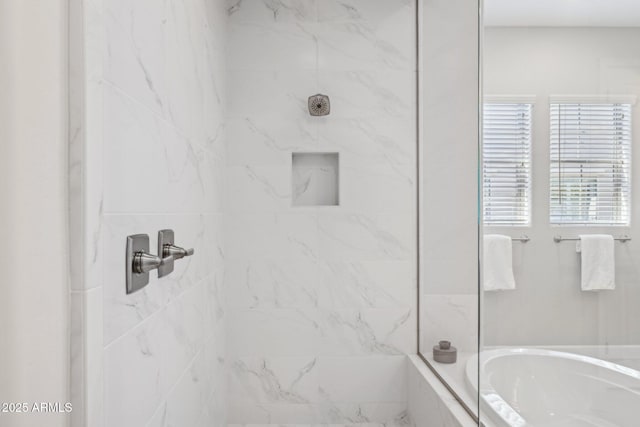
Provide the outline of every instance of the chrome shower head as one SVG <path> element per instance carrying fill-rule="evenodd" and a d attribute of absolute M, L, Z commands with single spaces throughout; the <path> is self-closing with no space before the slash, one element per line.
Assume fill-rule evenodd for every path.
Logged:
<path fill-rule="evenodd" d="M 319 94 L 308 97 L 308 103 L 309 113 L 313 116 L 327 116 L 330 112 L 330 104 L 329 97 L 325 95 Z"/>

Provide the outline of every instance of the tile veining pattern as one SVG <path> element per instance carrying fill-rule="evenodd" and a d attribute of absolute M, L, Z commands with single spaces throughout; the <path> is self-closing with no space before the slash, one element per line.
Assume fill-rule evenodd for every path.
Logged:
<path fill-rule="evenodd" d="M 415 114 L 415 12 L 413 0 L 232 0 L 227 3 L 229 18 L 227 124 L 226 270 L 229 316 L 229 423 L 257 423 L 392 425 L 408 423 L 405 354 L 416 352 L 415 301 Z M 340 206 L 309 207 L 292 206 L 292 152 L 338 152 L 340 156 Z M 306 99 L 317 92 L 331 97 L 332 111 L 327 117 L 310 117 Z"/>
<path fill-rule="evenodd" d="M 94 382 L 83 380 L 92 390 L 83 393 L 100 402 L 87 421 L 75 420 L 77 426 L 226 426 L 225 322 L 222 230 L 226 149 L 224 145 L 226 6 L 223 0 L 83 0 L 86 35 L 85 58 L 85 151 L 87 195 L 101 200 L 85 199 L 85 288 L 100 290 L 83 308 L 85 329 L 85 342 L 101 336 L 100 351 L 87 375 L 103 372 Z M 174 228 L 178 244 L 196 248 L 195 256 L 177 262 L 173 274 L 159 280 L 153 271 L 148 287 L 131 295 L 125 295 L 123 263 L 125 236 L 136 233 L 149 233 L 154 254 L 158 229 Z"/>

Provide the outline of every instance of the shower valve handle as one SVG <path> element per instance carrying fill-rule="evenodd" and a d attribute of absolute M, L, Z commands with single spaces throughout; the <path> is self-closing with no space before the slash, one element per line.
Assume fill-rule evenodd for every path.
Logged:
<path fill-rule="evenodd" d="M 172 256 L 174 260 L 178 260 L 183 258 L 187 256 L 191 256 L 195 253 L 193 248 L 185 249 L 181 247 L 176 246 L 172 244 L 163 244 L 162 256 L 165 257 Z"/>
<path fill-rule="evenodd" d="M 195 253 L 193 248 L 186 249 L 175 245 L 175 238 L 173 230 L 169 229 L 165 229 L 158 232 L 158 254 L 163 257 L 172 256 L 174 260 L 178 260 L 188 256 L 191 256 Z M 161 266 L 158 270 L 158 277 L 163 277 L 169 274 L 173 271 L 174 267 L 173 262 L 171 265 Z"/>
<path fill-rule="evenodd" d="M 172 264 L 175 258 L 171 255 L 160 257 L 141 251 L 135 253 L 133 257 L 133 263 L 132 268 L 135 273 L 140 274 L 147 273 L 164 265 Z"/>

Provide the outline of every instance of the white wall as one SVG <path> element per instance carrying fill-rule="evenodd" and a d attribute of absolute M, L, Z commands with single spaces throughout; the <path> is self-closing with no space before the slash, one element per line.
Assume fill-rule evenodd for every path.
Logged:
<path fill-rule="evenodd" d="M 59 402 L 63 404 L 69 400 L 69 347 L 67 219 L 67 90 L 66 3 L 62 1 L 18 1 L 0 1 L 0 147 L 0 168 L 4 177 L 0 180 L 0 233 L 3 242 L 0 251 L 0 290 L 2 294 L 0 306 L 0 401 L 5 402 Z M 68 414 L 4 414 L 0 414 L 0 424 L 4 426 L 67 426 Z"/>
<path fill-rule="evenodd" d="M 164 1 L 90 0 L 73 3 L 74 31 L 81 31 L 84 44 L 74 47 L 80 57 L 72 57 L 73 73 L 82 79 L 72 94 L 72 126 L 81 137 L 72 143 L 72 175 L 81 177 L 82 185 L 75 189 L 73 207 L 81 210 L 82 231 L 71 235 L 82 249 L 82 263 L 74 267 L 73 314 L 84 327 L 74 328 L 72 351 L 74 355 L 74 397 L 84 411 L 74 419 L 74 426 L 201 425 L 226 426 L 226 412 L 224 271 L 223 214 L 225 155 L 224 140 L 226 12 L 224 0 L 170 0 Z M 152 253 L 156 252 L 157 231 L 166 228 L 174 228 L 177 245 L 195 248 L 195 256 L 177 261 L 173 274 L 159 280 L 153 271 L 148 287 L 130 295 L 125 294 L 124 249 L 127 234 L 149 233 Z"/>
<path fill-rule="evenodd" d="M 405 354 L 416 353 L 415 280 L 415 166 L 416 162 L 415 11 L 413 0 L 303 0 L 291 2 L 232 1 L 230 7 L 228 142 L 228 216 L 226 256 L 229 288 L 230 423 L 319 423 L 386 422 L 407 416 Z M 291 153 L 295 151 L 340 152 L 340 207 L 292 207 Z M 309 117 L 306 97 L 320 92 L 330 96 L 332 112 L 328 117 Z"/>
<path fill-rule="evenodd" d="M 485 31 L 484 48 L 484 93 L 491 95 L 533 95 L 537 97 L 534 109 L 533 150 L 533 207 L 531 227 L 494 227 L 484 230 L 517 236 L 526 233 L 532 240 L 526 244 L 514 243 L 514 267 L 518 289 L 507 292 L 485 293 L 483 309 L 485 345 L 562 344 L 640 344 L 640 311 L 636 310 L 640 297 L 640 235 L 637 230 L 640 219 L 640 185 L 636 185 L 640 176 L 640 149 L 633 149 L 632 204 L 631 227 L 553 227 L 549 225 L 549 118 L 548 97 L 553 94 L 570 95 L 640 94 L 640 29 L 590 28 L 489 28 Z M 573 242 L 554 243 L 552 237 L 556 234 L 574 237 L 578 234 L 601 232 L 615 235 L 628 234 L 635 240 L 625 244 L 616 243 L 616 290 L 590 293 L 580 291 L 580 260 Z M 640 105 L 635 105 L 633 121 L 634 136 L 640 124 Z"/>

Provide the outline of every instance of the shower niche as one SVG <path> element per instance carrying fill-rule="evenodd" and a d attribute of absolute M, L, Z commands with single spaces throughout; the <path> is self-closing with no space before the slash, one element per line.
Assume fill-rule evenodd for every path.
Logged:
<path fill-rule="evenodd" d="M 293 152 L 292 156 L 292 206 L 339 206 L 339 153 L 335 153 L 317 152 L 313 153 L 307 152 Z"/>

